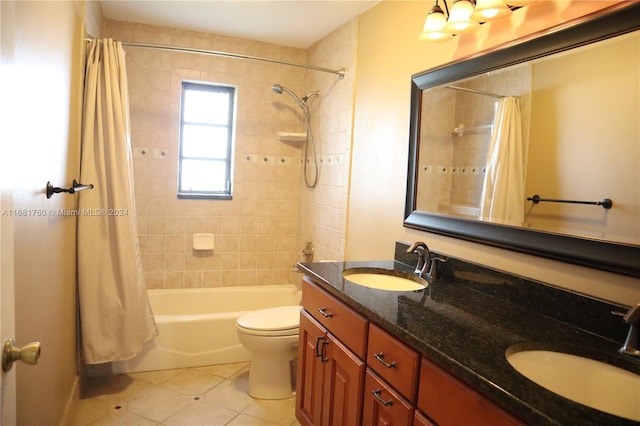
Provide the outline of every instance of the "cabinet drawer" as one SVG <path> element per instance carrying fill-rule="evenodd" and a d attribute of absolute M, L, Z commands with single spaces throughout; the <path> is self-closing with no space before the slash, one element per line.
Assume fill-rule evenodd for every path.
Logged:
<path fill-rule="evenodd" d="M 366 349 L 367 329 L 368 321 L 363 317 L 334 297 L 313 283 L 305 276 L 303 280 L 302 303 L 303 307 L 319 322 L 362 359 L 366 357 Z"/>
<path fill-rule="evenodd" d="M 363 426 L 389 425 L 396 426 L 411 426 L 413 423 L 415 408 L 399 394 L 389 386 L 370 369 L 367 369 L 365 384 L 363 410 Z"/>
<path fill-rule="evenodd" d="M 523 424 L 493 403 L 431 362 L 423 358 L 420 373 L 420 380 L 418 400 L 418 408 L 424 412 L 440 426 L 471 424 L 475 426 L 511 426 Z"/>
<path fill-rule="evenodd" d="M 419 354 L 415 351 L 392 336 L 374 324 L 370 324 L 369 331 L 367 357 L 367 363 L 374 371 L 402 394 L 410 400 L 414 402 L 417 394 L 417 384 L 419 361 Z"/>

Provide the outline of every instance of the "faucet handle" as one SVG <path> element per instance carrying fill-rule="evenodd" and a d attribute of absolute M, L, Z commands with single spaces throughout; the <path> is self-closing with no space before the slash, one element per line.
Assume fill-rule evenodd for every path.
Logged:
<path fill-rule="evenodd" d="M 625 322 L 629 324 L 629 330 L 625 341 L 623 345 L 619 350 L 620 353 L 637 357 L 640 356 L 639 332 L 640 316 L 640 302 L 636 306 L 632 307 L 625 313 L 617 312 L 612 313 L 616 315 L 622 316 Z"/>
<path fill-rule="evenodd" d="M 622 317 L 625 322 L 631 324 L 635 324 L 640 323 L 640 302 L 636 306 L 629 308 L 629 310 L 625 312 L 615 310 L 610 312 L 612 315 Z"/>
<path fill-rule="evenodd" d="M 427 277 L 427 280 L 430 281 L 436 280 L 440 278 L 440 276 L 438 272 L 438 263 L 446 263 L 448 259 L 441 257 L 435 256 L 431 258 L 431 260 L 430 265 Z"/>
<path fill-rule="evenodd" d="M 627 323 L 632 324 L 636 324 L 640 323 L 640 303 L 639 303 L 634 307 L 630 308 L 627 313 L 623 316 L 623 318 Z"/>

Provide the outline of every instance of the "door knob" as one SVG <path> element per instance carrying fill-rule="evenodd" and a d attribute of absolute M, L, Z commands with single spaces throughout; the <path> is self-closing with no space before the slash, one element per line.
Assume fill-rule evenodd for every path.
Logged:
<path fill-rule="evenodd" d="M 41 348 L 40 342 L 32 342 L 20 348 L 17 347 L 12 338 L 5 341 L 2 354 L 2 369 L 6 372 L 10 370 L 15 361 L 21 361 L 31 365 L 36 365 L 40 356 Z"/>

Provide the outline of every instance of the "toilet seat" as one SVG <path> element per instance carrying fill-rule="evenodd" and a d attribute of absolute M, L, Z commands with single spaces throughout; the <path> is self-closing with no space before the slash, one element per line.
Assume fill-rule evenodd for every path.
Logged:
<path fill-rule="evenodd" d="M 286 336 L 297 335 L 299 331 L 299 323 L 301 306 L 284 306 L 259 310 L 240 316 L 237 321 L 237 327 L 245 333 L 254 335 L 271 336 Z"/>

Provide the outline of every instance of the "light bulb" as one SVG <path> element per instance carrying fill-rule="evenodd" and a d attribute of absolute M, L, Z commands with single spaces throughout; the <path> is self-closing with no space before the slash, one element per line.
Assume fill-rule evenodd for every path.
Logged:
<path fill-rule="evenodd" d="M 453 4 L 445 30 L 453 34 L 460 34 L 473 32 L 478 28 L 479 23 L 471 19 L 471 14 L 473 13 L 474 9 L 473 5 L 467 0 L 456 0 Z"/>
<path fill-rule="evenodd" d="M 511 15 L 511 9 L 507 6 L 503 0 L 477 0 L 475 9 L 471 16 L 471 18 L 479 22 L 484 22 L 503 18 Z"/>
<path fill-rule="evenodd" d="M 540 0 L 507 0 L 505 1 L 508 5 L 513 6 L 522 6 L 522 7 L 531 5 L 540 2 Z"/>
<path fill-rule="evenodd" d="M 424 24 L 423 31 L 419 36 L 419 40 L 428 41 L 444 41 L 450 39 L 452 35 L 444 31 L 447 21 L 444 13 L 440 7 L 436 4 L 429 12 Z"/>

